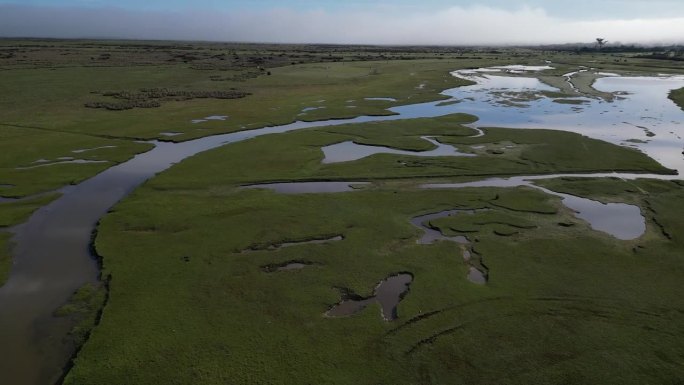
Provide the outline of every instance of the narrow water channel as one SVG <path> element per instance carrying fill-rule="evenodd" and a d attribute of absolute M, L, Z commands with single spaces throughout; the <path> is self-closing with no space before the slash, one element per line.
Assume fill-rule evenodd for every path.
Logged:
<path fill-rule="evenodd" d="M 646 220 L 638 206 L 621 203 L 605 203 L 568 194 L 560 193 L 536 185 L 531 181 L 544 179 L 540 176 L 531 176 L 529 177 L 495 178 L 472 182 L 458 183 L 425 184 L 420 187 L 428 189 L 441 189 L 477 187 L 503 187 L 507 188 L 525 186 L 541 190 L 547 194 L 557 196 L 561 198 L 563 205 L 571 209 L 576 217 L 587 222 L 592 229 L 606 233 L 620 240 L 632 240 L 638 238 L 646 232 Z M 550 175 L 545 178 L 559 177 L 562 175 Z M 626 178 L 631 174 L 625 174 Z"/>
<path fill-rule="evenodd" d="M 84 284 L 98 280 L 98 266 L 90 250 L 91 238 L 97 223 L 110 208 L 149 178 L 192 155 L 227 144 L 269 134 L 281 133 L 299 129 L 365 122 L 441 116 L 460 112 L 471 113 L 483 119 L 476 126 L 537 127 L 573 131 L 619 143 L 629 139 L 648 139 L 638 147 L 670 168 L 684 171 L 684 161 L 681 156 L 682 140 L 675 133 L 684 117 L 681 110 L 675 111 L 666 99 L 667 90 L 684 86 L 684 78 L 654 79 L 612 77 L 597 84 L 606 91 L 627 89 L 631 94 L 610 104 L 596 101 L 584 106 L 582 115 L 568 106 L 542 101 L 531 103 L 530 109 L 493 106 L 490 91 L 504 82 L 515 82 L 522 88 L 539 83 L 524 79 L 489 76 L 474 86 L 445 90 L 444 94 L 463 102 L 455 104 L 426 103 L 390 108 L 397 115 L 376 117 L 364 116 L 352 119 L 317 122 L 296 122 L 291 124 L 202 138 L 178 144 L 157 142 L 155 148 L 124 163 L 112 167 L 92 178 L 63 191 L 63 196 L 35 212 L 27 222 L 13 229 L 15 246 L 13 252 L 14 262 L 9 279 L 0 289 L 0 376 L 1 384 L 22 385 L 50 385 L 59 380 L 74 348 L 65 342 L 70 326 L 68 320 L 53 317 L 53 311 L 66 302 L 72 293 Z M 649 140 L 635 124 L 623 126 L 618 121 L 636 122 L 646 121 L 658 140 Z M 601 125 L 593 131 L 589 125 L 600 116 Z M 648 116 L 647 111 L 659 111 L 657 116 Z M 636 112 L 628 109 L 635 105 L 640 106 Z M 616 114 L 605 114 L 601 112 L 621 111 Z"/>

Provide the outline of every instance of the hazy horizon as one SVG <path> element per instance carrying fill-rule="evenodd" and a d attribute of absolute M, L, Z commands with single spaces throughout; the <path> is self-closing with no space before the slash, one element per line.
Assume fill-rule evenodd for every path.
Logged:
<path fill-rule="evenodd" d="M 247 1 L 198 0 L 193 2 L 152 0 L 144 3 L 128 0 L 114 2 L 99 0 L 26 0 L 21 3 L 0 0 L 0 37 L 171 40 L 232 42 L 326 44 L 409 45 L 481 45 L 494 46 L 592 43 L 599 36 L 613 43 L 655 45 L 684 43 L 684 2 L 668 0 L 646 2 L 635 0 L 578 0 L 568 9 L 558 2 L 551 4 L 539 0 L 515 1 L 490 0 L 486 1 L 407 0 L 390 2 L 357 0 L 342 3 L 329 0 L 304 0 L 281 2 L 267 0 Z"/>

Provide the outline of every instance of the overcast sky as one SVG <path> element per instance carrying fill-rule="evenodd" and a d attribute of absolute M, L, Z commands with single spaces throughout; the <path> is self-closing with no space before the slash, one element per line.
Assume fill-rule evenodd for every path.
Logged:
<path fill-rule="evenodd" d="M 43 0 L 0 0 L 0 37 L 119 38 L 267 42 L 397 44 L 530 44 L 590 42 L 601 36 L 612 42 L 635 43 L 684 43 L 684 0 L 476 0 L 298 0 L 286 1 L 264 0 Z"/>

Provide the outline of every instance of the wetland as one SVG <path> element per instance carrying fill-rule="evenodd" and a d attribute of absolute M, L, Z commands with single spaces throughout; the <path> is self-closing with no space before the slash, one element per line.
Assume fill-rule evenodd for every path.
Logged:
<path fill-rule="evenodd" d="M 616 65 L 607 54 L 589 63 L 586 57 L 539 51 L 524 56 L 478 53 L 478 59 L 462 59 L 457 53 L 442 60 L 406 48 L 413 60 L 353 61 L 354 51 L 340 62 L 323 62 L 325 53 L 295 65 L 280 63 L 281 47 L 260 47 L 271 60 L 269 75 L 236 77 L 216 82 L 221 70 L 197 70 L 188 65 L 82 67 L 77 58 L 50 71 L 30 59 L 36 51 L 28 43 L 25 63 L 0 58 L 2 69 L 15 75 L 1 86 L 18 101 L 1 98 L 0 213 L 0 330 L 3 377 L 19 384 L 191 383 L 201 377 L 204 383 L 312 383 L 420 383 L 426 374 L 437 383 L 491 383 L 506 367 L 520 367 L 506 381 L 530 383 L 543 376 L 555 384 L 570 375 L 596 383 L 681 379 L 682 300 L 676 293 L 681 273 L 684 223 L 677 213 L 684 201 L 683 109 L 677 103 L 684 81 L 682 65 L 662 62 L 653 70 L 649 60 L 625 56 L 626 64 Z M 105 89 L 174 90 L 174 95 L 219 95 L 222 88 L 238 87 L 241 98 L 167 98 L 159 107 L 116 110 L 85 108 L 85 102 L 110 103 Z M 49 78 L 45 91 L 27 92 L 27 85 Z M 59 102 L 44 96 L 52 91 L 68 97 Z M 61 49 L 80 51 L 78 44 L 66 42 Z M 31 108 L 49 112 L 45 116 L 25 113 Z M 118 46 L 102 43 L 116 58 Z M 93 84 L 74 81 L 85 73 Z M 330 342 L 344 338 L 346 343 L 331 348 Z M 197 46 L 196 50 L 237 49 Z M 439 357 L 458 363 L 458 371 Z M 208 55 L 202 67 L 216 64 Z"/>

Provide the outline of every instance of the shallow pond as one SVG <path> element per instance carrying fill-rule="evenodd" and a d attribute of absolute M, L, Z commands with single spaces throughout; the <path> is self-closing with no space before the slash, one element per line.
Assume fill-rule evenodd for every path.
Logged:
<path fill-rule="evenodd" d="M 417 243 L 422 244 L 431 244 L 439 240 L 442 240 L 454 242 L 461 244 L 470 244 L 469 240 L 463 236 L 448 237 L 443 235 L 440 231 L 433 228 L 426 224 L 433 220 L 454 215 L 465 215 L 474 213 L 474 210 L 465 210 L 455 209 L 453 210 L 447 210 L 419 216 L 412 218 L 410 222 L 416 227 L 420 228 L 424 233 L 420 239 L 418 239 Z"/>
<path fill-rule="evenodd" d="M 392 321 L 398 318 L 397 311 L 397 306 L 401 300 L 408 291 L 409 287 L 413 280 L 413 276 L 410 274 L 403 273 L 397 275 L 391 276 L 379 283 L 374 290 L 373 296 L 366 298 L 346 299 L 335 305 L 324 314 L 329 317 L 346 317 L 357 313 L 364 309 L 369 305 L 375 302 L 381 305 L 381 316 L 386 321 Z"/>
<path fill-rule="evenodd" d="M 273 264 L 262 266 L 262 270 L 267 273 L 281 272 L 302 270 L 307 267 L 311 267 L 315 263 L 306 261 L 292 261 L 278 264 Z"/>
<path fill-rule="evenodd" d="M 412 151 L 402 150 L 381 146 L 358 144 L 352 141 L 348 141 L 322 147 L 324 158 L 322 163 L 327 164 L 359 160 L 375 154 L 392 154 L 425 157 L 456 156 L 475 156 L 475 155 L 461 152 L 453 146 L 441 143 L 433 138 L 424 136 L 422 139 L 428 141 L 437 147 L 432 150 L 424 151 Z"/>

